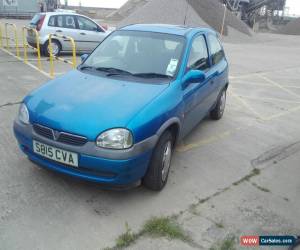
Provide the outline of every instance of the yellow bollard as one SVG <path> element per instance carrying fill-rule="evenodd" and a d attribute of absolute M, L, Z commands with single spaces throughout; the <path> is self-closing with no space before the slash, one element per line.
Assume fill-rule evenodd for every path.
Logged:
<path fill-rule="evenodd" d="M 53 78 L 54 78 L 54 67 L 53 56 L 52 41 L 52 36 L 54 35 L 50 34 L 49 37 L 48 48 L 49 48 L 50 64 L 50 77 Z"/>
<path fill-rule="evenodd" d="M 226 18 L 227 6 L 228 5 L 224 4 L 224 13 L 222 21 L 221 32 L 220 30 L 221 38 L 222 38 L 224 33 L 224 29 L 225 23 Z"/>
<path fill-rule="evenodd" d="M 73 69 L 75 69 L 77 64 L 76 59 L 76 46 L 75 42 L 73 38 L 69 37 L 70 41 L 72 45 L 72 53 L 73 57 L 72 59 L 73 65 Z"/>
<path fill-rule="evenodd" d="M 25 36 L 26 27 L 24 26 L 22 29 L 23 46 L 24 48 L 24 62 L 27 63 L 28 63 L 27 50 L 27 44 Z"/>
<path fill-rule="evenodd" d="M 0 47 L 1 49 L 3 44 L 2 43 L 3 39 L 2 34 L 2 25 L 0 22 Z"/>
<path fill-rule="evenodd" d="M 39 35 L 37 30 L 32 28 L 29 28 L 25 26 L 21 29 L 23 30 L 22 35 L 23 33 L 23 37 L 24 55 L 24 60 L 26 64 L 28 62 L 27 49 L 29 46 L 37 52 L 38 62 L 38 69 L 42 70 L 41 60 L 41 56 L 39 40 Z M 35 48 L 31 46 L 27 43 L 25 35 L 27 33 L 24 31 L 33 31 L 35 33 L 36 43 L 36 48 Z"/>
<path fill-rule="evenodd" d="M 55 59 L 72 65 L 72 68 L 75 69 L 77 65 L 76 52 L 76 46 L 75 42 L 73 38 L 68 36 L 64 36 L 56 34 L 50 34 L 49 37 L 49 43 L 48 45 L 50 57 L 50 75 L 53 79 L 54 75 L 54 59 L 52 45 L 52 37 L 58 37 L 62 38 L 66 40 L 69 40 L 72 46 L 72 62 L 69 61 L 59 57 L 55 57 Z"/>
<path fill-rule="evenodd" d="M 20 57 L 19 48 L 17 33 L 17 28 L 15 24 L 9 23 L 5 23 L 5 27 L 6 39 L 6 48 L 9 49 L 9 42 L 8 31 L 7 27 L 9 26 L 13 27 L 14 30 L 15 40 L 16 53 L 17 57 Z"/>

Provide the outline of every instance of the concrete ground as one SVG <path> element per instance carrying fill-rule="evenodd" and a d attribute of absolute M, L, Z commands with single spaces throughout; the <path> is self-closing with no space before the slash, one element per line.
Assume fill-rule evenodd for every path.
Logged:
<path fill-rule="evenodd" d="M 206 119 L 177 147 L 168 184 L 162 192 L 156 193 L 149 191 L 142 187 L 125 191 L 115 191 L 105 190 L 97 185 L 71 179 L 39 168 L 27 160 L 18 148 L 12 132 L 12 124 L 18 109 L 18 104 L 26 94 L 49 79 L 46 75 L 25 64 L 5 51 L 0 49 L 0 202 L 0 249 L 101 249 L 114 245 L 117 237 L 124 232 L 126 222 L 133 232 L 138 232 L 146 220 L 154 216 L 176 216 L 178 222 L 192 239 L 193 243 L 160 238 L 141 237 L 127 249 L 208 249 L 213 246 L 220 246 L 228 236 L 233 236 L 236 249 L 242 249 L 239 245 L 238 238 L 242 235 L 300 235 L 300 203 L 299 199 L 300 185 L 299 177 L 300 173 L 300 84 L 300 37 L 269 35 L 259 35 L 257 43 L 231 44 L 226 42 L 225 47 L 231 68 L 231 85 L 229 90 L 227 108 L 224 118 L 217 122 Z M 63 72 L 70 70 L 67 65 L 57 66 Z"/>

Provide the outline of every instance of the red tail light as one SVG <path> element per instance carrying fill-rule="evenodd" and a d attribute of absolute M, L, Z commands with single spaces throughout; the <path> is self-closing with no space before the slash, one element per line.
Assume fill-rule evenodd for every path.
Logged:
<path fill-rule="evenodd" d="M 41 28 L 45 19 L 45 15 L 41 15 L 38 23 L 36 29 L 38 31 L 40 31 Z"/>

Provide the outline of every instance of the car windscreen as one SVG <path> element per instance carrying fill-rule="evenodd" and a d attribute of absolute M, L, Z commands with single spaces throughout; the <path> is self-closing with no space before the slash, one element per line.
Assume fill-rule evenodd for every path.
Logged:
<path fill-rule="evenodd" d="M 120 72 L 125 72 L 131 75 L 143 77 L 166 77 L 173 78 L 177 73 L 185 43 L 185 37 L 170 34 L 138 31 L 124 31 L 120 30 L 113 33 L 99 45 L 95 51 L 91 54 L 82 66 L 99 69 L 116 69 Z"/>
<path fill-rule="evenodd" d="M 40 14 L 38 14 L 34 15 L 34 16 L 30 22 L 31 25 L 37 25 L 39 23 L 41 16 Z"/>

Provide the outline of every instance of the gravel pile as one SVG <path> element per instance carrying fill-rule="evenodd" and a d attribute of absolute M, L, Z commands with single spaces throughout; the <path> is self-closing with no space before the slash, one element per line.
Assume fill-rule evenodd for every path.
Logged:
<path fill-rule="evenodd" d="M 135 23 L 159 23 L 183 25 L 184 23 L 188 26 L 192 26 L 211 27 L 220 33 L 224 12 L 224 6 L 217 0 L 146 0 L 149 2 L 136 9 L 118 24 L 118 27 Z M 228 10 L 224 30 L 224 35 L 237 35 L 239 40 L 242 36 L 246 37 L 251 36 L 251 32 L 246 24 L 229 11 Z M 229 27 L 237 32 L 228 32 Z"/>
<path fill-rule="evenodd" d="M 224 14 L 224 7 L 220 2 L 219 0 L 187 0 L 189 3 L 195 10 L 204 21 L 217 31 L 221 31 L 222 22 Z M 228 26 L 229 26 L 238 31 L 247 35 L 251 35 L 251 33 L 247 25 L 234 14 L 232 12 L 228 11 L 227 12 L 225 21 L 224 34 L 224 35 L 228 35 Z"/>
<path fill-rule="evenodd" d="M 119 20 L 119 21 L 127 17 L 136 10 L 143 6 L 151 0 L 128 0 L 121 8 L 112 13 L 105 18 L 107 18 L 111 20 Z"/>
<path fill-rule="evenodd" d="M 126 18 L 121 21 L 118 26 L 122 26 L 135 23 L 159 23 L 180 25 L 185 24 L 189 26 L 198 26 L 209 27 L 209 25 L 203 21 L 193 8 L 188 4 L 186 0 L 152 0 L 142 7 L 138 9 Z"/>
<path fill-rule="evenodd" d="M 281 32 L 281 33 L 289 35 L 300 35 L 300 18 L 298 18 L 294 20 L 289 22 L 289 23 L 280 30 Z"/>

